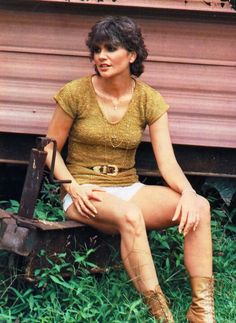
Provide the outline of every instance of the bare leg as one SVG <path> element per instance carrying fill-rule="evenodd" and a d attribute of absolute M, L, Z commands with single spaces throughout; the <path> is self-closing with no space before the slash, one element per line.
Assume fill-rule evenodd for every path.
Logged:
<path fill-rule="evenodd" d="M 121 237 L 121 253 L 125 268 L 138 291 L 144 295 L 151 312 L 158 320 L 161 319 L 165 322 L 174 322 L 159 285 L 146 233 L 146 229 L 159 229 L 179 224 L 172 221 L 173 216 L 180 197 L 177 193 L 165 187 L 153 186 L 146 186 L 137 192 L 130 202 L 126 202 L 106 193 L 100 193 L 103 201 L 94 203 L 98 211 L 98 216 L 94 219 L 87 219 L 78 214 L 73 204 L 68 211 L 68 216 L 86 224 L 90 225 L 102 231 L 110 233 L 120 233 Z M 199 196 L 199 204 L 202 211 L 199 224 L 195 232 L 190 231 L 185 238 L 185 244 L 184 248 L 185 258 L 185 264 L 189 272 L 190 276 L 211 277 L 212 273 L 212 253 L 210 225 L 209 204 L 205 199 Z M 200 313 L 202 309 L 194 300 L 189 311 L 188 318 L 193 315 L 195 321 L 196 316 L 191 314 L 196 307 Z"/>
<path fill-rule="evenodd" d="M 136 226 L 130 225 L 128 228 L 127 226 L 120 230 L 121 238 L 121 254 L 123 262 L 126 268 L 138 291 L 143 292 L 154 289 L 158 282 L 154 265 L 148 241 L 144 222 L 142 217 L 140 216 L 139 220 Z M 132 217 L 132 213 L 128 214 L 127 213 L 128 221 L 130 221 Z"/>
<path fill-rule="evenodd" d="M 187 319 L 189 323 L 215 323 L 213 289 L 212 266 L 212 248 L 210 224 L 210 212 L 209 203 L 203 197 L 198 196 L 199 205 L 201 210 L 200 217 L 200 221 L 195 232 L 191 229 L 185 237 L 184 252 L 185 265 L 189 273 L 192 291 L 192 302 L 187 313 Z M 159 187 L 145 187 L 135 195 L 132 201 L 142 210 L 147 228 L 152 229 L 157 229 L 163 227 L 167 227 L 173 224 L 172 218 L 179 199 L 179 195 L 167 188 Z M 168 318 L 165 322 L 169 322 Z"/>
<path fill-rule="evenodd" d="M 94 227 L 99 230 L 108 233 L 120 233 L 121 237 L 121 256 L 126 269 L 137 290 L 143 293 L 149 290 L 154 290 L 158 282 L 156 273 L 146 233 L 145 223 L 143 219 L 143 215 L 139 208 L 132 203 L 121 200 L 114 196 L 104 192 L 98 192 L 102 198 L 102 202 L 94 202 L 98 212 L 96 218 L 88 219 L 80 215 L 76 210 L 74 204 L 70 206 L 67 212 L 68 217 L 89 225 Z"/>
<path fill-rule="evenodd" d="M 185 237 L 184 252 L 185 264 L 190 276 L 212 277 L 212 248 L 210 224 L 210 210 L 208 201 L 202 197 L 198 196 L 201 212 L 200 221 L 196 231 L 191 230 Z M 152 186 L 150 185 L 143 188 L 130 200 L 137 205 L 142 211 L 147 229 L 158 229 L 175 225 L 179 223 L 173 223 L 172 219 L 179 199 L 179 194 L 166 187 Z"/>
<path fill-rule="evenodd" d="M 68 211 L 68 215 L 73 218 L 97 228 L 99 230 L 112 233 L 117 232 L 121 233 L 121 252 L 125 267 L 131 278 L 139 291 L 153 288 L 157 282 L 155 270 L 146 234 L 145 225 L 147 229 L 159 229 L 179 224 L 172 220 L 179 198 L 179 194 L 166 187 L 154 186 L 145 186 L 137 192 L 130 202 L 126 202 L 106 193 L 99 194 L 106 194 L 103 198 L 103 202 L 95 202 L 99 215 L 95 220 L 89 220 L 79 215 L 73 205 Z M 202 210 L 201 215 L 200 222 L 195 233 L 191 230 L 185 238 L 184 251 L 185 265 L 191 277 L 195 276 L 212 277 L 212 249 L 210 225 L 210 218 L 209 203 L 203 198 L 199 196 L 199 202 Z M 145 280 L 145 283 L 140 282 Z"/>
<path fill-rule="evenodd" d="M 210 215 L 210 210 L 209 203 L 203 198 L 199 196 L 199 202 L 201 206 L 201 218 L 198 226 L 195 232 L 192 229 L 186 236 L 184 245 L 185 265 L 191 277 L 212 277 L 212 242 L 211 238 Z"/>

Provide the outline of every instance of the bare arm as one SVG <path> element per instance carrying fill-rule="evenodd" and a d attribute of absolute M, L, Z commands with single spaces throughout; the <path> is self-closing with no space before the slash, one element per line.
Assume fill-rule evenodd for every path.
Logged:
<path fill-rule="evenodd" d="M 184 174 L 177 161 L 175 157 L 170 137 L 168 123 L 168 117 L 166 112 L 164 115 L 155 122 L 149 127 L 150 136 L 155 156 L 160 172 L 163 177 L 170 187 L 178 193 L 182 193 L 186 189 L 192 189 L 191 185 Z"/>
<path fill-rule="evenodd" d="M 56 140 L 58 149 L 56 154 L 56 158 L 54 172 L 54 176 L 58 179 L 68 179 L 72 181 L 71 184 L 63 184 L 66 191 L 70 194 L 75 205 L 79 212 L 83 215 L 87 217 L 92 216 L 94 217 L 97 212 L 95 206 L 89 201 L 93 199 L 99 201 L 100 200 L 94 192 L 99 190 L 102 191 L 98 187 L 88 188 L 82 188 L 76 181 L 67 168 L 61 155 L 61 151 L 68 137 L 71 127 L 73 123 L 73 119 L 68 115 L 64 111 L 60 106 L 57 106 L 55 110 L 51 121 L 48 129 L 47 136 Z M 47 155 L 46 164 L 50 167 L 52 159 L 53 149 L 52 143 L 45 147 L 45 151 L 49 154 Z"/>
<path fill-rule="evenodd" d="M 158 166 L 161 174 L 170 187 L 177 192 L 181 194 L 181 197 L 177 206 L 175 213 L 173 217 L 173 221 L 179 219 L 180 221 L 179 228 L 179 232 L 185 235 L 192 229 L 195 231 L 199 222 L 199 210 L 197 196 L 191 185 L 180 167 L 175 157 L 170 137 L 168 123 L 168 117 L 166 112 L 165 114 L 152 124 L 149 128 L 151 141 Z"/>
<path fill-rule="evenodd" d="M 57 179 L 68 179 L 72 181 L 76 181 L 74 179 L 68 170 L 61 155 L 61 151 L 67 139 L 71 127 L 74 120 L 68 115 L 58 106 L 57 106 L 55 110 L 51 121 L 48 129 L 47 136 L 56 140 L 58 150 L 56 154 L 56 161 L 55 165 L 54 174 Z M 48 153 L 46 161 L 47 166 L 50 167 L 52 158 L 53 146 L 54 145 L 50 144 L 45 147 L 45 151 Z M 68 184 L 64 184 L 65 189 L 68 190 Z"/>

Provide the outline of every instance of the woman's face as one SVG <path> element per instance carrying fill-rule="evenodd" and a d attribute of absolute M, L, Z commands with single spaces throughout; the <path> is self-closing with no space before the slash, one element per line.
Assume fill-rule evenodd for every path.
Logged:
<path fill-rule="evenodd" d="M 136 53 L 127 51 L 126 49 L 120 46 L 116 47 L 109 44 L 103 44 L 95 46 L 93 57 L 93 61 L 101 77 L 108 78 L 120 75 L 130 75 L 130 64 L 133 63 L 136 57 Z"/>

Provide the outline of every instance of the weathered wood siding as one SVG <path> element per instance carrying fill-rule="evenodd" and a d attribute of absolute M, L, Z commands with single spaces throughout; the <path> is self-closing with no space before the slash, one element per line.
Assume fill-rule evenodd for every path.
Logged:
<path fill-rule="evenodd" d="M 196 13 L 181 11 L 165 10 L 153 7 L 154 2 L 160 5 L 161 1 L 141 1 L 152 9 L 141 9 L 126 7 L 125 2 L 114 2 L 114 6 L 100 5 L 80 5 L 81 1 L 70 1 L 78 4 L 50 3 L 43 1 L 14 2 L 8 3 L 3 1 L 0 5 L 0 131 L 5 132 L 36 134 L 45 134 L 50 119 L 54 108 L 53 95 L 65 82 L 93 72 L 85 43 L 85 39 L 90 26 L 102 16 L 109 14 L 124 14 L 133 17 L 142 27 L 149 53 L 145 71 L 142 78 L 162 93 L 171 106 L 170 115 L 170 125 L 173 142 L 177 144 L 222 147 L 236 147 L 236 15 L 230 6 L 216 7 L 216 11 L 223 12 L 216 14 Z M 167 1 L 166 3 L 177 5 L 177 1 Z M 196 4 L 202 1 L 189 1 Z M 145 134 L 144 140 L 149 140 Z"/>
<path fill-rule="evenodd" d="M 115 7 L 117 6 L 146 8 L 157 9 L 155 8 L 161 9 L 190 10 L 216 12 L 223 12 L 232 13 L 235 6 L 235 0 L 185 0 L 128 0 L 38 0 L 44 2 L 59 2 L 63 3 L 67 2 L 80 4 L 84 3 L 92 5 L 104 5 L 108 6 L 111 5 Z"/>

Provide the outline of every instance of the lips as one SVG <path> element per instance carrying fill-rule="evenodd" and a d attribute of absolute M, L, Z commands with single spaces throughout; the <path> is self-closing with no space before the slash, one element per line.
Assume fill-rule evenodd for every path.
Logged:
<path fill-rule="evenodd" d="M 102 69 L 105 68 L 109 68 L 111 66 L 107 64 L 101 64 L 98 66 Z"/>

